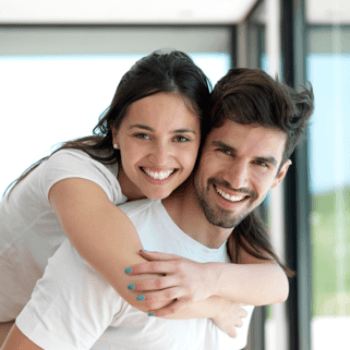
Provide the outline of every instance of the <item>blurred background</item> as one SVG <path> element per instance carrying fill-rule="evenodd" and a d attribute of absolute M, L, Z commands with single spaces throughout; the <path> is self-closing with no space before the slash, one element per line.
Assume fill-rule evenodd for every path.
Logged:
<path fill-rule="evenodd" d="M 350 130 L 350 98 L 350 2 L 346 0 L 179 0 L 175 1 L 153 0 L 50 0 L 2 0 L 0 6 L 0 193 L 34 161 L 49 153 L 52 146 L 66 140 L 90 134 L 99 116 L 109 104 L 121 77 L 137 59 L 155 50 L 173 48 L 187 52 L 204 71 L 213 84 L 232 67 L 261 68 L 290 85 L 305 84 L 308 79 L 314 87 L 316 109 L 305 141 L 296 150 L 292 156 L 293 165 L 282 188 L 271 192 L 264 205 L 264 213 L 277 251 L 297 274 L 290 282 L 290 296 L 287 303 L 256 309 L 252 323 L 248 349 L 261 350 L 285 350 L 294 349 L 311 350 L 350 349 L 347 332 L 350 328 L 350 235 L 350 138 L 346 136 Z"/>

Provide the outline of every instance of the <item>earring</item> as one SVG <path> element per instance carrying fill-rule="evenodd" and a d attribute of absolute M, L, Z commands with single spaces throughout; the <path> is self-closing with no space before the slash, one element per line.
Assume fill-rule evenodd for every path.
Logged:
<path fill-rule="evenodd" d="M 114 143 L 113 146 L 113 148 L 117 150 L 118 148 L 119 150 L 119 144 L 118 143 Z"/>

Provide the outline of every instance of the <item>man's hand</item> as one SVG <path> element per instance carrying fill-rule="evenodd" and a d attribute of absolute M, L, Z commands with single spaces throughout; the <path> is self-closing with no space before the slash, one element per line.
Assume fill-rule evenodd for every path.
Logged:
<path fill-rule="evenodd" d="M 128 274 L 132 275 L 149 274 L 161 274 L 163 276 L 139 282 L 128 287 L 139 295 L 144 296 L 143 300 L 147 302 L 150 307 L 154 303 L 168 300 L 173 302 L 156 315 L 162 317 L 185 308 L 187 303 L 202 301 L 213 295 L 213 284 L 209 279 L 206 268 L 207 264 L 195 262 L 176 255 L 156 252 L 149 252 L 141 251 L 140 255 L 149 261 L 149 262 L 139 264 L 132 266 L 132 271 Z"/>
<path fill-rule="evenodd" d="M 211 318 L 216 325 L 223 331 L 233 338 L 237 338 L 237 332 L 236 327 L 242 327 L 243 323 L 242 318 L 246 318 L 248 314 L 247 311 L 242 308 L 242 304 L 231 301 L 224 299 L 222 299 L 224 306 L 215 318 Z"/>

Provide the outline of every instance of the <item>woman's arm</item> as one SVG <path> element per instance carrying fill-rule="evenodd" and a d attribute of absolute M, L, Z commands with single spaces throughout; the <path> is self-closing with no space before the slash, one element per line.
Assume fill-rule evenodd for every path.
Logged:
<path fill-rule="evenodd" d="M 103 189 L 92 181 L 78 178 L 70 178 L 56 182 L 49 191 L 49 201 L 54 210 L 65 233 L 73 245 L 84 259 L 92 265 L 129 304 L 147 313 L 150 309 L 147 304 L 138 301 L 135 294 L 128 290 L 127 286 L 131 283 L 135 283 L 151 277 L 147 275 L 130 277 L 123 272 L 128 266 L 147 261 L 137 253 L 143 248 L 139 237 L 132 223 L 126 215 L 109 200 Z M 153 303 L 152 307 L 160 308 L 172 302 L 168 300 L 157 303 Z"/>
<path fill-rule="evenodd" d="M 244 309 L 242 304 L 223 298 L 214 296 L 202 301 L 189 303 L 184 309 L 178 306 L 180 304 L 173 303 L 170 307 L 170 313 L 166 314 L 163 318 L 172 319 L 180 319 L 203 318 L 209 318 L 223 331 L 233 338 L 236 338 L 237 334 L 236 328 L 241 328 L 244 322 L 249 322 L 249 320 L 243 320 L 253 311 L 253 307 L 247 307 L 248 311 Z M 157 314 L 158 317 L 162 317 L 163 310 L 160 310 Z"/>
<path fill-rule="evenodd" d="M 177 299 L 177 301 L 169 306 L 155 312 L 157 316 L 165 317 L 188 307 L 192 303 L 197 301 L 206 300 L 210 297 L 215 296 L 245 304 L 254 305 L 264 305 L 282 302 L 288 297 L 289 289 L 288 279 L 282 268 L 275 261 L 257 259 L 242 250 L 241 255 L 242 264 L 222 263 L 198 263 L 175 255 L 155 252 L 140 252 L 142 256 L 151 261 L 133 266 L 133 275 L 147 273 L 163 274 L 163 276 L 140 282 L 135 285 L 135 292 L 140 294 L 147 290 L 146 302 L 155 302 L 169 298 Z M 195 308 L 192 308 L 193 316 L 197 318 Z"/>
<path fill-rule="evenodd" d="M 214 294 L 238 301 L 247 304 L 258 306 L 284 302 L 288 298 L 289 290 L 289 284 L 288 279 L 283 269 L 274 260 L 263 260 L 252 256 L 242 249 L 240 253 L 241 264 L 223 264 L 218 270 L 216 264 L 209 266 L 207 270 L 211 271 L 212 276 L 217 282 Z"/>
<path fill-rule="evenodd" d="M 38 346 L 28 338 L 20 331 L 16 325 L 17 324 L 14 324 L 5 341 L 1 348 L 1 350 L 43 350 L 42 348 Z"/>

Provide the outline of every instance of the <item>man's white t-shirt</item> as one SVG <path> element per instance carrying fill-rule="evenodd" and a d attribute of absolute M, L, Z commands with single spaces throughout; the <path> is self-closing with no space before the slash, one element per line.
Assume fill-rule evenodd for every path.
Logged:
<path fill-rule="evenodd" d="M 29 299 L 36 282 L 42 276 L 48 260 L 58 248 L 66 237 L 50 204 L 48 198 L 49 191 L 54 184 L 61 180 L 69 178 L 80 178 L 92 181 L 99 185 L 106 193 L 111 202 L 117 205 L 128 200 L 122 193 L 117 179 L 118 165 L 105 165 L 93 159 L 83 151 L 71 149 L 65 149 L 59 151 L 42 163 L 14 188 L 10 195 L 4 198 L 0 203 L 0 322 L 7 322 L 15 319 Z"/>
<path fill-rule="evenodd" d="M 250 319 L 253 310 L 252 306 L 246 306 L 249 316 L 243 320 L 244 326 L 238 329 L 238 337 L 234 339 L 222 331 L 209 319 L 169 320 L 150 316 L 134 308 L 124 301 L 102 277 L 79 254 L 67 239 L 50 260 L 42 279 L 38 281 L 31 299 L 16 320 L 16 324 L 23 333 L 36 344 L 46 350 L 81 350 L 85 349 L 104 350 L 148 349 L 153 350 L 209 350 L 218 349 L 237 350 L 245 347 Z M 172 220 L 160 201 L 143 200 L 124 204 L 119 207 L 129 216 L 136 228 L 145 249 L 174 254 L 203 263 L 208 262 L 229 262 L 225 243 L 218 249 L 210 249 L 185 234 Z"/>

